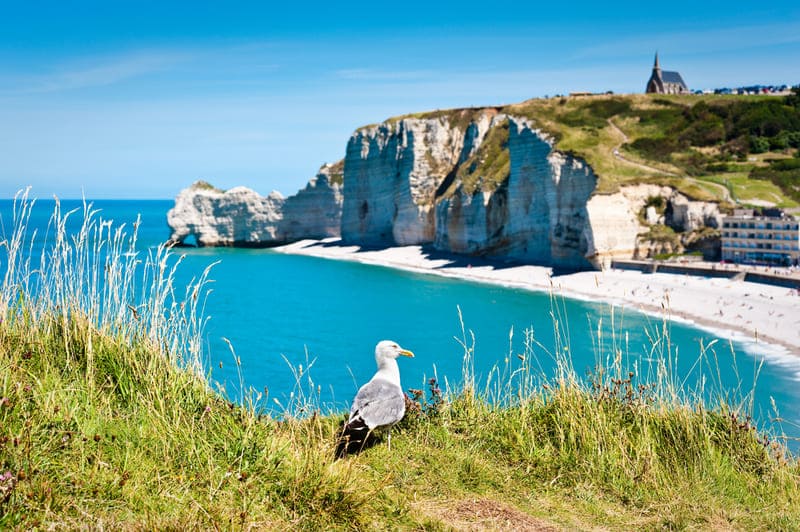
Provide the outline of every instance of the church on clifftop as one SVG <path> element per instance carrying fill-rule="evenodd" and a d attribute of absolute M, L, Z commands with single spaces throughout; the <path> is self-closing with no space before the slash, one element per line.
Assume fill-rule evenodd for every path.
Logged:
<path fill-rule="evenodd" d="M 646 93 L 667 94 L 687 94 L 690 92 L 681 75 L 675 71 L 662 71 L 659 64 L 658 52 L 656 53 L 655 60 L 651 76 L 646 87 Z"/>

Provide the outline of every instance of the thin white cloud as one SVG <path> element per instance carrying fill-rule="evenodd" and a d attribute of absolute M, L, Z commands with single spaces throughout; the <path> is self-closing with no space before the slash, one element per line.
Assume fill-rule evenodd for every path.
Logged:
<path fill-rule="evenodd" d="M 110 85 L 165 70 L 187 59 L 189 55 L 185 53 L 165 51 L 146 51 L 114 56 L 96 57 L 58 66 L 43 74 L 0 78 L 0 92 L 7 94 L 25 94 L 50 93 Z"/>
<path fill-rule="evenodd" d="M 395 71 L 364 68 L 355 68 L 353 69 L 342 69 L 335 71 L 336 77 L 346 80 L 355 81 L 411 81 L 429 78 L 433 76 L 434 72 L 427 70 Z"/>
<path fill-rule="evenodd" d="M 616 40 L 594 44 L 590 47 L 578 49 L 572 55 L 572 59 L 615 58 L 639 56 L 643 50 L 652 53 L 658 50 L 667 50 L 675 54 L 701 54 L 800 43 L 800 22 L 794 22 L 722 28 L 699 29 L 695 31 L 684 31 L 640 34 Z"/>

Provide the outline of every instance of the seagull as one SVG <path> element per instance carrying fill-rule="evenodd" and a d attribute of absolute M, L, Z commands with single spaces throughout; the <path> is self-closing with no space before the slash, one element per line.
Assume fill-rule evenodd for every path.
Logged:
<path fill-rule="evenodd" d="M 336 450 L 336 457 L 341 458 L 347 454 L 359 452 L 375 443 L 373 432 L 377 430 L 388 430 L 388 446 L 391 450 L 391 427 L 403 418 L 405 411 L 405 396 L 401 388 L 399 368 L 396 360 L 398 356 L 414 357 L 413 353 L 400 347 L 395 341 L 383 340 L 375 347 L 375 358 L 378 370 L 370 380 L 360 388 L 354 399 L 348 420 L 344 424 Z"/>

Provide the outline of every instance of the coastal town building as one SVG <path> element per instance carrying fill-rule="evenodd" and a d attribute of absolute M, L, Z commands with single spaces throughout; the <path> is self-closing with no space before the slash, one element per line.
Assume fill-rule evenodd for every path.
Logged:
<path fill-rule="evenodd" d="M 778 209 L 764 209 L 758 215 L 753 209 L 735 209 L 733 215 L 724 217 L 722 228 L 722 260 L 738 263 L 750 263 L 786 266 L 795 266 L 800 264 L 800 221 Z"/>
<path fill-rule="evenodd" d="M 656 54 L 652 73 L 646 87 L 646 93 L 667 94 L 687 94 L 690 92 L 680 73 L 673 71 L 662 71 L 659 64 L 658 52 Z"/>

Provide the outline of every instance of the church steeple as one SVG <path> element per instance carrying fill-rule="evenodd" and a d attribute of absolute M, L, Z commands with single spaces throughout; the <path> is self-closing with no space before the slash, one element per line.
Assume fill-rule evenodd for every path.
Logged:
<path fill-rule="evenodd" d="M 673 94 L 682 94 L 689 93 L 689 90 L 680 74 L 674 71 L 662 71 L 660 65 L 658 51 L 656 51 L 651 75 L 646 87 L 646 93 Z"/>

